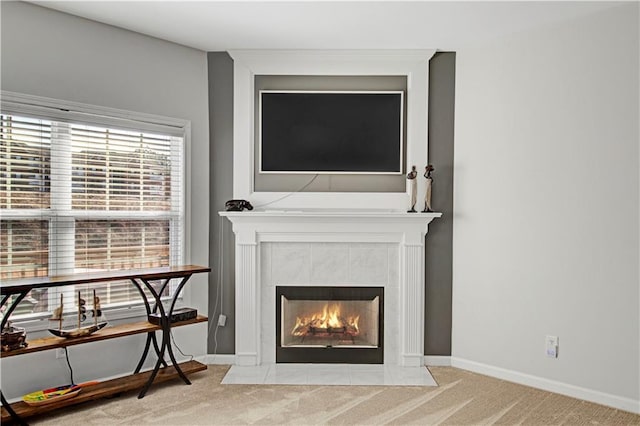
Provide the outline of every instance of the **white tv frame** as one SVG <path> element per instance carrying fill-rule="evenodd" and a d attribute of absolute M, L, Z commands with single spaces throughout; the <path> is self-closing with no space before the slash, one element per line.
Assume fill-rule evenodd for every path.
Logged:
<path fill-rule="evenodd" d="M 275 90 L 259 90 L 258 95 L 258 127 L 257 125 L 258 137 L 259 173 L 264 174 L 278 174 L 319 175 L 323 174 L 330 175 L 399 175 L 404 173 L 403 165 L 404 159 L 404 90 L 279 90 Z M 262 93 L 301 93 L 324 94 L 400 94 L 400 114 L 399 119 L 400 123 L 399 130 L 399 158 L 398 171 L 390 172 L 354 171 L 264 171 L 262 168 L 262 156 L 263 152 L 262 135 Z"/>
<path fill-rule="evenodd" d="M 368 75 L 377 76 L 405 76 L 407 80 L 406 108 L 407 126 L 406 149 L 407 169 L 414 164 L 419 172 L 428 164 L 427 151 L 428 78 L 429 62 L 436 50 L 385 50 L 381 51 L 325 50 L 233 50 L 228 52 L 234 61 L 234 121 L 233 198 L 249 200 L 257 209 L 292 210 L 322 209 L 406 211 L 409 200 L 408 192 L 293 192 L 262 192 L 254 190 L 255 138 L 255 75 L 358 76 Z M 424 179 L 417 179 L 418 194 L 424 194 Z"/>

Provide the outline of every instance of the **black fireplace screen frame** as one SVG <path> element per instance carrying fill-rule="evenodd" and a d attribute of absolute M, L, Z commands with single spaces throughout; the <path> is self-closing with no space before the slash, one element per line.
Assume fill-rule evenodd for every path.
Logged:
<path fill-rule="evenodd" d="M 276 363 L 346 363 L 369 364 L 384 364 L 384 287 L 347 287 L 333 286 L 329 287 L 315 286 L 311 287 L 289 286 L 276 286 Z M 281 325 L 282 313 L 282 295 L 289 300 L 325 300 L 330 301 L 353 300 L 372 300 L 379 296 L 378 348 L 328 347 L 282 347 Z"/>

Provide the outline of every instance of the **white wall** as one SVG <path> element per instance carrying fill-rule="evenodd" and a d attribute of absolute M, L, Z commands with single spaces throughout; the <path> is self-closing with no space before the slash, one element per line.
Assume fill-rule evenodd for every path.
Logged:
<path fill-rule="evenodd" d="M 453 364 L 640 412 L 639 225 L 639 83 L 638 3 L 628 3 L 591 16 L 498 40 L 484 47 L 457 51 L 455 171 L 454 197 Z M 545 358 L 544 349 L 545 334 L 560 337 L 559 359 Z"/>
<path fill-rule="evenodd" d="M 187 171 L 191 186 L 191 200 L 187 200 L 188 211 L 190 263 L 208 265 L 209 179 L 209 159 L 207 72 L 206 53 L 196 50 L 21 2 L 1 2 L 1 88 L 4 90 L 191 120 L 191 143 Z M 136 365 L 145 337 L 137 336 L 70 348 L 76 382 L 131 372 Z M 56 360 L 53 350 L 41 353 L 4 359 L 2 363 L 2 389 L 10 398 L 45 387 L 68 382 L 67 367 L 63 360 Z M 185 354 L 206 355 L 206 323 L 173 330 L 176 340 Z M 208 295 L 206 273 L 193 277 L 187 287 L 185 298 L 187 304 L 206 314 Z"/>

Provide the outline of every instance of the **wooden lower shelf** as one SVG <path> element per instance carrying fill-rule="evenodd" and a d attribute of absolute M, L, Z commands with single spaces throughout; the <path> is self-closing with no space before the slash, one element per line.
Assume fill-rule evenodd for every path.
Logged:
<path fill-rule="evenodd" d="M 111 396 L 119 393 L 141 389 L 150 377 L 151 371 L 145 372 L 102 382 L 98 384 L 82 388 L 80 393 L 76 397 L 61 401 L 39 406 L 31 406 L 22 401 L 11 404 L 12 409 L 22 418 L 30 417 L 46 413 L 60 408 L 74 405 L 89 401 Z M 179 377 L 173 365 L 165 368 L 161 368 L 154 380 L 154 384 Z M 205 370 L 207 369 L 207 365 L 194 361 L 190 361 L 179 364 L 185 375 Z M 2 406 L 1 418 L 1 422 L 4 423 L 11 420 L 11 416 L 6 409 Z"/>

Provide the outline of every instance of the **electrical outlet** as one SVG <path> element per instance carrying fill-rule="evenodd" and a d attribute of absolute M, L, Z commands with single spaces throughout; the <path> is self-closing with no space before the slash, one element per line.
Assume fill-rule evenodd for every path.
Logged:
<path fill-rule="evenodd" d="M 61 359 L 65 358 L 65 348 L 58 348 L 55 350 L 56 354 L 56 359 Z"/>
<path fill-rule="evenodd" d="M 547 357 L 554 358 L 558 358 L 559 340 L 558 336 L 551 336 L 547 335 L 545 341 L 546 353 Z"/>
<path fill-rule="evenodd" d="M 226 323 L 226 315 L 222 314 L 220 314 L 218 320 L 218 326 L 224 327 Z"/>

